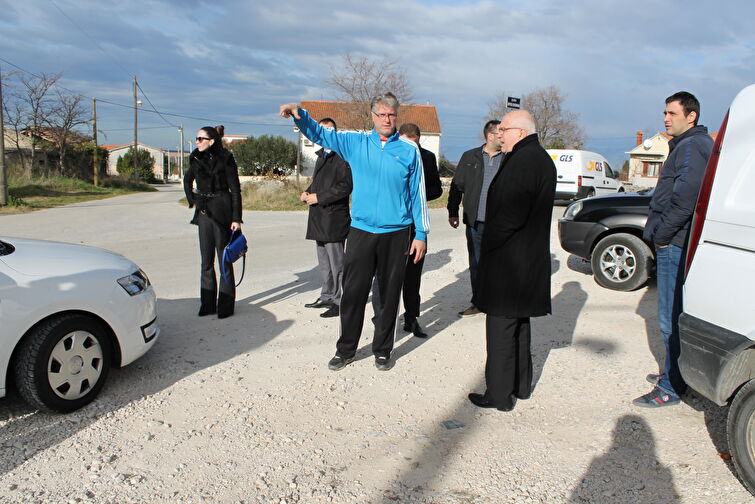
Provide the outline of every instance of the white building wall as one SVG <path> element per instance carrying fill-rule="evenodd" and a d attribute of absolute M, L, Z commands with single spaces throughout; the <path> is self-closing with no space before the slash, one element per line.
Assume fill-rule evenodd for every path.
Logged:
<path fill-rule="evenodd" d="M 163 169 L 165 165 L 163 151 L 149 146 L 138 144 L 138 149 L 148 151 L 155 161 L 152 170 L 155 177 L 159 179 L 163 179 Z M 118 161 L 133 145 L 128 145 L 109 151 L 109 154 L 107 172 L 108 175 L 118 175 L 117 166 Z"/>

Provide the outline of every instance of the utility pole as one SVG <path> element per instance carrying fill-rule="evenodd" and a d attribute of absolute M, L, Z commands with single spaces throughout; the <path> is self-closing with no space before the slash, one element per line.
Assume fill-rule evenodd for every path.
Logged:
<path fill-rule="evenodd" d="M 137 105 L 138 101 L 137 98 L 137 80 L 135 74 L 133 77 L 133 96 L 134 104 L 133 102 L 134 112 L 134 137 L 133 154 L 134 176 L 136 181 L 139 182 L 139 175 L 137 159 L 138 143 L 138 112 Z"/>
<path fill-rule="evenodd" d="M 5 134 L 4 130 L 3 107 L 4 109 L 2 94 L 2 73 L 0 67 L 0 206 L 6 206 L 9 202 L 9 196 L 7 182 L 7 170 L 5 162 L 4 141 Z"/>
<path fill-rule="evenodd" d="M 179 128 L 180 140 L 179 157 L 180 155 L 179 161 L 180 179 L 183 180 L 184 174 L 184 157 L 183 153 L 184 139 L 184 129 L 182 123 Z"/>
<path fill-rule="evenodd" d="M 297 133 L 297 148 L 296 171 L 296 184 L 298 188 L 300 185 L 300 179 L 299 181 L 300 173 L 301 151 L 302 147 L 301 142 L 302 135 L 297 127 L 294 127 L 294 132 Z"/>
<path fill-rule="evenodd" d="M 94 186 L 98 186 L 99 182 L 98 174 L 99 170 L 98 147 L 97 126 L 96 103 L 96 98 L 92 98 L 92 112 L 93 134 L 94 149 L 93 152 L 93 182 Z"/>

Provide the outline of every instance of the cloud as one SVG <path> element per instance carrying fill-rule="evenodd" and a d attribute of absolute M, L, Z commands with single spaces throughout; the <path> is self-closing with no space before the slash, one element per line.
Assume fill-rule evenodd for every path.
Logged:
<path fill-rule="evenodd" d="M 232 0 L 217 4 L 195 1 L 125 1 L 116 10 L 106 3 L 82 0 L 13 2 L 0 0 L 2 38 L 0 55 L 34 72 L 65 72 L 64 83 L 82 93 L 127 103 L 131 101 L 131 76 L 136 74 L 144 91 L 160 110 L 229 121 L 252 122 L 231 132 L 255 134 L 289 132 L 291 124 L 276 117 L 277 106 L 286 101 L 309 98 L 335 99 L 335 92 L 326 85 L 330 65 L 337 64 L 343 53 L 395 59 L 407 72 L 417 102 L 437 105 L 444 131 L 443 149 L 453 161 L 466 149 L 479 144 L 479 129 L 488 111 L 488 103 L 500 92 L 519 95 L 554 83 L 567 95 L 566 107 L 579 114 L 588 134 L 602 145 L 613 138 L 620 152 L 632 146 L 634 130 L 661 127 L 660 112 L 665 96 L 684 88 L 698 95 L 703 105 L 703 117 L 714 130 L 736 91 L 752 81 L 755 41 L 749 25 L 755 14 L 755 3 L 743 0 L 719 4 L 713 14 L 709 4 L 601 1 L 593 0 L 569 4 L 561 2 L 412 0 L 383 6 L 365 0 L 308 2 L 285 0 L 264 3 Z M 103 105 L 102 121 L 115 128 L 129 125 L 131 111 Z M 169 129 L 144 131 L 145 142 L 175 142 L 175 133 Z M 144 124 L 167 125 L 159 118 L 144 111 Z M 205 125 L 198 121 L 177 118 L 193 128 Z M 128 132 L 115 134 L 128 141 Z"/>

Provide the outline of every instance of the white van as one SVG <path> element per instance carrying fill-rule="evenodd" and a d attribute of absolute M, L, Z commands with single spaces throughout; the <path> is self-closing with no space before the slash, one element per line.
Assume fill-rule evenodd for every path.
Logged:
<path fill-rule="evenodd" d="M 612 169 L 604 157 L 597 153 L 581 150 L 559 149 L 548 149 L 547 151 L 553 160 L 557 170 L 557 182 L 555 199 L 575 200 L 593 196 L 625 191 L 619 179 L 619 172 Z"/>
<path fill-rule="evenodd" d="M 755 494 L 755 201 L 752 191 L 755 186 L 755 85 L 750 85 L 736 96 L 719 130 L 701 187 L 691 227 L 683 295 L 683 312 L 679 319 L 681 350 L 679 365 L 683 377 L 691 388 L 720 406 L 730 403 L 727 426 L 728 445 L 740 478 L 751 493 Z"/>

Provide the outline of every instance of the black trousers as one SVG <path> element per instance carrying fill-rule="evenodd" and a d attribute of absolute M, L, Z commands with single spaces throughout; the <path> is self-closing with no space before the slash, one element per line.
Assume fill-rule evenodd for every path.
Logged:
<path fill-rule="evenodd" d="M 227 282 L 223 280 L 221 274 L 219 294 L 217 284 L 217 277 L 215 269 L 215 260 L 217 255 L 218 265 L 222 269 L 222 254 L 230 236 L 230 228 L 223 229 L 204 213 L 199 213 L 198 218 L 200 252 L 201 256 L 201 276 L 200 297 L 201 305 L 200 310 L 207 313 L 213 313 L 217 311 L 218 315 L 225 316 L 233 314 L 235 298 L 235 281 L 232 267 L 228 267 Z"/>
<path fill-rule="evenodd" d="M 410 321 L 415 319 L 419 316 L 421 299 L 420 296 L 421 276 L 426 255 L 418 262 L 414 264 L 414 255 L 408 256 L 403 285 L 403 300 L 405 315 L 405 321 Z M 412 233 L 411 240 L 414 240 L 414 233 Z"/>
<path fill-rule="evenodd" d="M 363 327 L 365 307 L 374 276 L 377 280 L 380 296 L 374 320 L 375 327 L 372 351 L 375 356 L 390 356 L 394 344 L 397 315 L 408 252 L 410 232 L 409 228 L 389 233 L 369 233 L 351 226 L 346 244 L 340 312 L 340 333 L 337 345 L 337 355 L 348 359 L 355 355 Z"/>
<path fill-rule="evenodd" d="M 506 407 L 511 406 L 512 396 L 525 399 L 530 396 L 532 381 L 532 362 L 530 345 L 531 341 L 530 318 L 510 318 L 487 315 L 486 320 L 486 335 L 487 357 L 485 371 L 486 384 L 487 388 L 485 395 L 494 404 L 499 407 Z"/>

